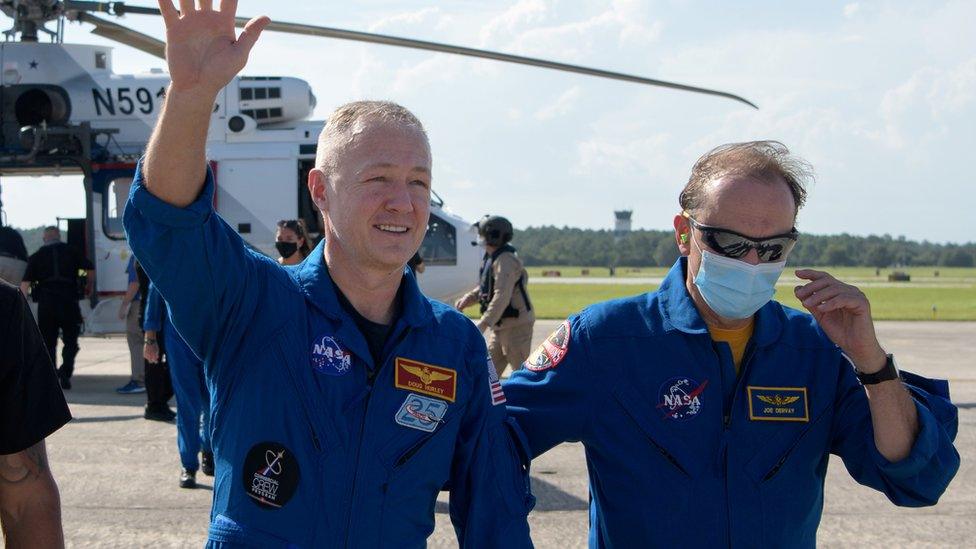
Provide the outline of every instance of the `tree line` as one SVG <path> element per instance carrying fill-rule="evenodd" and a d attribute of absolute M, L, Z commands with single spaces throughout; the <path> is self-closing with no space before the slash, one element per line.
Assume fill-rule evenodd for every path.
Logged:
<path fill-rule="evenodd" d="M 625 267 L 653 266 L 666 267 L 672 265 L 679 255 L 673 231 L 635 230 L 618 237 L 610 230 L 597 230 L 566 227 L 543 226 L 516 230 L 513 242 L 526 265 L 620 266 Z M 837 235 L 816 235 L 802 234 L 788 259 L 790 266 L 862 266 L 880 268 L 903 266 L 925 266 L 970 267 L 976 266 L 976 242 L 961 244 L 944 244 L 908 240 L 903 236 L 855 236 L 844 233 Z"/>

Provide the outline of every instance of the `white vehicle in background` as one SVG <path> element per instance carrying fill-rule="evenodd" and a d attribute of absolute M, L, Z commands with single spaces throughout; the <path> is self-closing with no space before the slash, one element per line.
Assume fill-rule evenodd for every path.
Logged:
<path fill-rule="evenodd" d="M 92 32 L 164 59 L 164 43 L 92 13 L 160 15 L 158 9 L 111 2 L 44 0 L 0 0 L 0 10 L 15 22 L 0 47 L 0 175 L 80 175 L 84 177 L 86 217 L 65 220 L 68 243 L 79 247 L 96 265 L 97 293 L 83 304 L 87 333 L 122 332 L 125 327 L 115 314 L 128 282 L 125 270 L 130 254 L 122 228 L 122 213 L 138 158 L 142 155 L 162 105 L 169 78 L 160 68 L 132 76 L 113 73 L 111 47 L 62 43 L 66 20 L 94 25 Z M 276 222 L 281 219 L 303 218 L 314 237 L 321 235 L 320 219 L 306 192 L 306 177 L 314 162 L 316 142 L 324 121 L 308 120 L 316 101 L 308 83 L 298 78 L 274 76 L 238 76 L 219 95 L 212 114 L 206 151 L 216 178 L 215 210 L 253 247 L 273 257 Z M 483 251 L 474 244 L 477 235 L 472 223 L 450 212 L 438 196 L 432 196 L 430 222 L 420 252 L 427 268 L 419 280 L 425 294 L 449 303 L 475 285 Z M 423 41 L 302 24 L 272 22 L 267 30 L 400 46 L 489 59 L 720 96 L 755 105 L 729 93 L 561 63 Z M 50 38 L 49 44 L 38 40 L 43 34 Z M 57 26 L 52 30 L 43 26 L 50 21 Z"/>

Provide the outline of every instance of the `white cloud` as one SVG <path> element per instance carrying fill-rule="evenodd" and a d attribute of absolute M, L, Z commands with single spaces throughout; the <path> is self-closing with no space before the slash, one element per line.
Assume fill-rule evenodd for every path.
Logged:
<path fill-rule="evenodd" d="M 858 13 L 860 9 L 860 4 L 857 2 L 847 4 L 843 8 L 843 13 L 844 17 L 848 18 L 852 18 Z"/>
<path fill-rule="evenodd" d="M 536 111 L 534 117 L 538 120 L 543 121 L 550 120 L 554 118 L 564 116 L 573 111 L 581 96 L 581 90 L 579 86 L 573 86 L 553 101 Z"/>

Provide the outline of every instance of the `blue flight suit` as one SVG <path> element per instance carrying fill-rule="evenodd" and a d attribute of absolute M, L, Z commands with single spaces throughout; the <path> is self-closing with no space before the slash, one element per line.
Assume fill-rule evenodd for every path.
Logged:
<path fill-rule="evenodd" d="M 198 471 L 199 465 L 199 451 L 211 452 L 210 427 L 210 402 L 209 393 L 205 380 L 203 363 L 186 344 L 170 321 L 167 306 L 155 285 L 150 283 L 145 305 L 143 330 L 157 332 L 163 343 L 161 348 L 165 352 L 177 405 L 177 441 L 182 467 L 191 471 Z"/>
<path fill-rule="evenodd" d="M 957 428 L 957 410 L 948 400 L 948 383 L 904 374 L 917 408 L 920 430 L 909 457 L 891 464 L 876 450 L 867 399 L 851 365 L 810 316 L 771 301 L 758 312 L 754 332 L 737 375 L 728 343 L 714 343 L 685 286 L 686 258 L 680 258 L 656 292 L 594 305 L 567 320 L 504 385 L 510 416 L 517 418 L 535 457 L 563 441 L 583 442 L 590 480 L 590 547 L 814 547 L 823 504 L 823 486 L 829 454 L 839 455 L 856 481 L 881 491 L 898 506 L 934 505 L 959 467 L 959 456 L 952 444 Z"/>
<path fill-rule="evenodd" d="M 214 181 L 210 170 L 199 198 L 184 209 L 166 204 L 147 191 L 139 167 L 123 217 L 130 244 L 169 305 L 173 323 L 196 354 L 204 359 L 211 396 L 216 473 L 209 546 L 313 547 L 423 547 L 434 528 L 435 499 L 440 490 L 450 488 L 450 515 L 462 547 L 531 547 L 526 516 L 534 501 L 529 490 L 527 460 L 514 440 L 497 385 L 483 339 L 472 322 L 444 304 L 425 298 L 408 269 L 400 286 L 401 310 L 386 342 L 384 363 L 375 365 L 365 339 L 348 313 L 341 307 L 320 244 L 303 264 L 288 269 L 246 248 L 242 238 L 213 211 Z"/>

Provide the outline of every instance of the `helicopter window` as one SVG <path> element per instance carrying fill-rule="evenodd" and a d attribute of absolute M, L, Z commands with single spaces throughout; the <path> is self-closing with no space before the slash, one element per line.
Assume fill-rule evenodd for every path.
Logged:
<path fill-rule="evenodd" d="M 131 176 L 112 180 L 108 186 L 102 201 L 102 209 L 103 231 L 108 238 L 115 240 L 124 240 L 125 236 L 122 221 L 122 217 L 132 180 Z"/>
<path fill-rule="evenodd" d="M 252 118 L 255 118 L 255 114 L 253 110 L 242 110 L 241 113 L 243 115 L 248 116 Z"/>
<path fill-rule="evenodd" d="M 427 265 L 457 265 L 457 252 L 456 231 L 455 227 L 445 220 L 434 214 L 430 214 L 426 235 L 420 248 L 419 253 Z"/>
<path fill-rule="evenodd" d="M 255 112 L 255 118 L 259 120 L 261 119 L 265 119 L 269 118 L 268 111 L 267 109 L 257 109 Z"/>
<path fill-rule="evenodd" d="M 273 118 L 278 118 L 283 117 L 283 112 L 281 108 L 274 108 L 270 109 L 270 116 Z"/>
<path fill-rule="evenodd" d="M 275 87 L 268 89 L 268 97 L 271 99 L 277 99 L 281 97 L 281 88 Z"/>
<path fill-rule="evenodd" d="M 240 100 L 244 101 L 253 99 L 253 92 L 252 88 L 240 88 Z"/>
<path fill-rule="evenodd" d="M 267 88 L 254 88 L 254 93 L 255 99 L 266 99 L 267 97 Z"/>
<path fill-rule="evenodd" d="M 105 69 L 107 65 L 107 56 L 105 52 L 95 52 L 95 67 L 98 69 Z"/>

